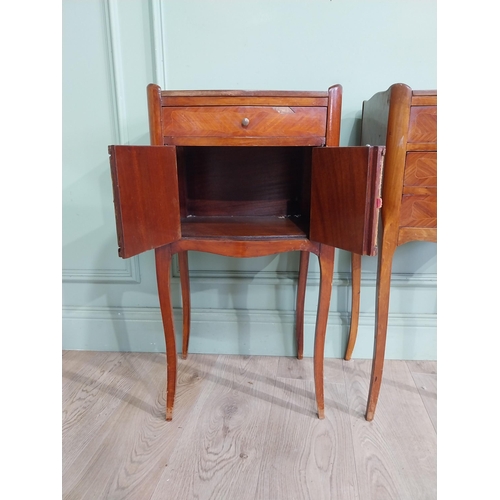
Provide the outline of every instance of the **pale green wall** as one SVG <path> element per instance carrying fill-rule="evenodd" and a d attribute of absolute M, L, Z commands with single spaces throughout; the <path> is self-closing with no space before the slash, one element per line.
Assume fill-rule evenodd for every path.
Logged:
<path fill-rule="evenodd" d="M 400 81 L 416 89 L 436 89 L 436 1 L 287 0 L 263 1 L 173 1 L 63 0 L 63 348 L 72 349 L 164 351 L 155 279 L 153 252 L 126 261 L 118 259 L 107 149 L 107 144 L 147 144 L 149 140 L 145 88 L 151 81 L 169 89 L 237 89 L 324 90 L 338 82 L 344 87 L 341 145 L 357 145 L 362 101 Z M 193 316 L 191 351 L 294 355 L 293 331 L 297 254 L 257 259 L 231 259 L 203 254 L 190 254 Z M 434 359 L 436 355 L 436 247 L 432 244 L 413 242 L 398 249 L 395 257 L 387 354 L 389 358 Z M 326 356 L 339 357 L 343 354 L 349 317 L 349 254 L 337 251 L 336 277 L 331 304 Z M 372 357 L 376 258 L 364 258 L 360 328 L 355 357 Z M 311 356 L 318 285 L 318 261 L 312 255 L 306 300 L 306 354 Z M 174 307 L 180 308 L 178 269 L 174 264 Z M 175 311 L 179 326 L 180 309 Z"/>

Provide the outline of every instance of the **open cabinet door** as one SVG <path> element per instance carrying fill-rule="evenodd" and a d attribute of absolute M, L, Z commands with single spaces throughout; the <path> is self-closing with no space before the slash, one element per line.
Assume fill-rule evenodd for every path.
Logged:
<path fill-rule="evenodd" d="M 333 147 L 313 148 L 312 171 L 310 240 L 362 255 L 377 255 L 377 238 L 379 211 L 382 203 L 381 194 L 384 146 L 362 146 L 360 147 Z"/>
<path fill-rule="evenodd" d="M 181 237 L 176 155 L 176 149 L 172 146 L 109 146 L 110 162 L 112 178 L 119 253 L 121 258 L 128 258 L 138 254 L 173 242 Z"/>

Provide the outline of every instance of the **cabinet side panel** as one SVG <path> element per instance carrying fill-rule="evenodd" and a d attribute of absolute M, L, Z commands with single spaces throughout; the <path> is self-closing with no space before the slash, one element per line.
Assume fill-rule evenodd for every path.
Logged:
<path fill-rule="evenodd" d="M 389 88 L 387 91 L 377 93 L 370 99 L 363 102 L 362 122 L 361 131 L 361 145 L 386 145 L 390 98 L 391 92 Z"/>
<path fill-rule="evenodd" d="M 163 137 L 161 119 L 161 90 L 159 86 L 154 84 L 149 84 L 147 88 L 148 111 L 150 134 L 150 141 L 152 145 L 163 145 Z"/>
<path fill-rule="evenodd" d="M 341 117 L 342 101 L 342 86 L 338 84 L 329 88 L 328 93 L 328 108 L 327 121 L 326 142 L 326 146 L 331 147 L 339 146 L 340 138 Z"/>

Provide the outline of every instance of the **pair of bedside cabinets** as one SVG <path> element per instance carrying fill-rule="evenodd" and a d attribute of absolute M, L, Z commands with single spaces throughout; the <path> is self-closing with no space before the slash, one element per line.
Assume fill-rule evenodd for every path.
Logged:
<path fill-rule="evenodd" d="M 314 348 L 314 377 L 318 417 L 324 419 L 323 369 L 325 337 L 332 286 L 335 247 L 352 253 L 353 309 L 346 359 L 350 357 L 356 340 L 362 255 L 379 255 L 374 359 L 366 419 L 373 418 L 382 378 L 390 287 L 391 262 L 396 246 L 415 239 L 436 241 L 436 92 L 414 92 L 407 85 L 396 84 L 363 104 L 362 143 L 371 145 L 355 147 L 339 147 L 342 87 L 336 84 L 325 92 L 260 91 L 166 91 L 151 83 L 147 90 L 151 146 L 109 146 L 119 252 L 124 259 L 154 248 L 159 298 L 166 344 L 167 374 L 166 419 L 172 420 L 176 385 L 177 357 L 170 287 L 170 268 L 172 256 L 178 253 L 183 310 L 182 357 L 187 357 L 190 326 L 190 301 L 188 251 L 199 251 L 234 257 L 255 257 L 293 251 L 300 251 L 296 317 L 297 357 L 302 359 L 304 304 L 309 254 L 317 254 L 320 265 L 320 285 Z"/>

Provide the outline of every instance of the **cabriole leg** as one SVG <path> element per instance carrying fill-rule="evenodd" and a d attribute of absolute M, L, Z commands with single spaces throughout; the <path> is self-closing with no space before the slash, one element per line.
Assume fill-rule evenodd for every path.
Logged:
<path fill-rule="evenodd" d="M 166 421 L 172 420 L 174 402 L 176 386 L 177 364 L 177 357 L 173 313 L 171 300 L 170 281 L 170 270 L 172 254 L 169 246 L 163 246 L 155 250 L 156 269 L 159 300 L 164 330 L 166 349 L 167 375 L 166 410 Z"/>
<path fill-rule="evenodd" d="M 304 328 L 304 309 L 306 288 L 309 259 L 309 252 L 305 251 L 300 251 L 300 259 L 298 280 L 297 289 L 296 318 L 296 328 L 297 350 L 297 358 L 302 360 L 303 356 Z"/>
<path fill-rule="evenodd" d="M 189 277 L 188 256 L 187 251 L 182 251 L 178 253 L 180 273 L 180 279 L 182 299 L 183 323 L 182 348 L 182 359 L 187 359 L 190 331 L 190 313 L 191 309 L 190 298 L 190 284 Z"/>
<path fill-rule="evenodd" d="M 360 302 L 361 267 L 361 255 L 353 253 L 351 255 L 351 267 L 352 289 L 352 299 L 351 318 L 349 336 L 344 360 L 350 360 L 354 349 L 357 337 L 359 320 Z"/>
<path fill-rule="evenodd" d="M 329 310 L 333 280 L 334 256 L 335 248 L 322 244 L 320 247 L 319 257 L 320 271 L 320 285 L 316 326 L 314 350 L 314 371 L 315 389 L 318 412 L 318 418 L 324 419 L 324 378 L 323 374 L 324 362 L 324 349 Z"/>
<path fill-rule="evenodd" d="M 373 420 L 381 386 L 385 354 L 388 320 L 392 263 L 393 257 L 396 247 L 394 244 L 384 242 L 379 252 L 377 280 L 375 328 L 374 353 L 373 358 L 370 385 L 366 415 L 366 420 L 370 421 Z"/>

